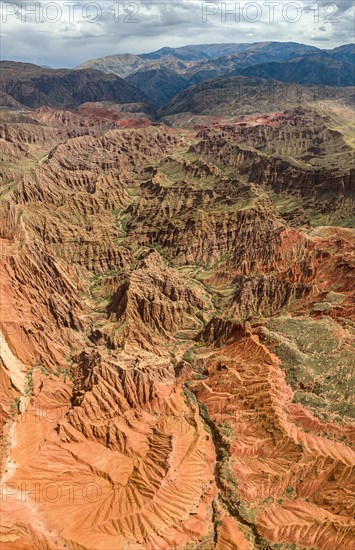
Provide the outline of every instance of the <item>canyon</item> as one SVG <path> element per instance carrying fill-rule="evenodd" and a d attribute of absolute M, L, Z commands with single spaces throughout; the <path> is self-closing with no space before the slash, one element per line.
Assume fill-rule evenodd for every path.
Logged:
<path fill-rule="evenodd" d="M 0 363 L 1 497 L 0 546 L 6 550 L 254 550 L 350 550 L 355 544 L 354 500 L 354 328 L 354 113 L 350 106 L 353 88 L 313 102 L 308 87 L 304 103 L 277 101 L 253 105 L 249 95 L 241 107 L 232 101 L 214 103 L 215 84 L 189 89 L 163 107 L 159 117 L 146 108 L 146 97 L 112 74 L 102 84 L 100 102 L 93 88 L 62 106 L 51 92 L 38 103 L 27 86 L 25 97 L 8 98 L 0 114 L 1 175 L 0 184 L 1 356 Z M 261 83 L 254 79 L 241 81 L 250 88 Z M 71 83 L 73 70 L 63 75 Z"/>

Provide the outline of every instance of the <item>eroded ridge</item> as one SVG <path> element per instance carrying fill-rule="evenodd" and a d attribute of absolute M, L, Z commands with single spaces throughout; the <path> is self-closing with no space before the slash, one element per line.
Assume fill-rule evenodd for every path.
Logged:
<path fill-rule="evenodd" d="M 331 425 L 312 421 L 312 416 L 304 413 L 302 406 L 290 412 L 292 392 L 285 382 L 284 374 L 280 368 L 280 361 L 261 344 L 256 336 L 250 334 L 234 336 L 236 341 L 218 348 L 206 360 L 201 359 L 207 378 L 202 381 L 194 382 L 191 388 L 201 403 L 223 457 L 219 467 L 219 478 L 222 488 L 223 499 L 231 514 L 240 514 L 247 523 L 257 526 L 259 532 L 269 540 L 276 542 L 280 540 L 302 546 L 332 549 L 351 547 L 354 533 L 352 487 L 355 453 L 345 444 L 331 439 L 340 435 Z M 348 434 L 346 427 L 342 434 Z"/>
<path fill-rule="evenodd" d="M 198 127 L 174 128 L 152 121 L 138 107 L 105 102 L 66 109 L 42 107 L 31 111 L 15 105 L 1 114 L 0 135 L 3 165 L 0 200 L 1 291 L 0 350 L 1 506 L 0 541 L 5 550 L 80 550 L 312 550 L 346 550 L 354 545 L 353 499 L 354 455 L 354 417 L 352 360 L 354 349 L 354 237 L 350 215 L 353 204 L 352 144 L 338 107 L 326 115 L 321 110 L 299 109 L 265 115 L 203 119 Z"/>

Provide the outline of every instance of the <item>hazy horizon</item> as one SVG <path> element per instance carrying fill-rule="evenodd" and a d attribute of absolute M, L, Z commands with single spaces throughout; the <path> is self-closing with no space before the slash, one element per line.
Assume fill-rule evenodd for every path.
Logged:
<path fill-rule="evenodd" d="M 36 63 L 33 61 L 25 61 L 20 58 L 18 59 L 2 58 L 3 61 L 11 61 L 16 62 L 31 63 L 37 65 L 54 69 L 71 69 L 77 67 L 77 65 L 71 66 L 72 65 L 63 66 L 65 65 L 52 66 L 45 64 L 40 63 Z M 148 50 L 143 52 L 139 52 L 134 54 L 131 52 L 118 52 L 110 54 L 106 56 L 102 56 L 102 58 L 128 54 L 129 55 L 142 55 L 154 52 L 166 47 L 170 48 L 172 46 L 163 46 L 157 50 Z M 231 42 L 215 42 L 213 43 L 207 43 L 185 44 L 181 46 L 176 47 L 177 49 L 180 48 L 195 46 L 225 45 L 232 44 Z M 269 41 L 253 42 L 255 41 L 247 43 L 251 45 L 255 44 L 271 42 L 278 43 L 291 43 L 288 41 Z M 350 45 L 354 43 L 350 42 L 348 43 L 344 43 L 334 47 L 335 48 Z M 307 44 L 300 42 L 296 43 L 301 44 L 307 46 L 314 46 L 311 44 Z M 334 48 L 319 48 L 322 50 L 329 50 Z M 240 42 L 234 42 L 234 44 L 243 44 Z"/>

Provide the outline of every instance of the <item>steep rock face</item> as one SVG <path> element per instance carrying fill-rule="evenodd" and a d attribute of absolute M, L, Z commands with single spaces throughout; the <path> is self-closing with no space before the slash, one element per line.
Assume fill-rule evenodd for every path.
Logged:
<path fill-rule="evenodd" d="M 218 347 L 221 347 L 232 341 L 234 341 L 246 336 L 247 333 L 250 332 L 249 327 L 237 323 L 229 320 L 225 320 L 218 317 L 213 317 L 211 320 L 198 335 L 199 340 L 202 340 L 206 345 L 210 345 Z"/>
<path fill-rule="evenodd" d="M 130 219 L 128 223 L 129 239 L 143 245 L 153 241 L 169 249 L 169 255 L 177 257 L 180 264 L 192 262 L 213 265 L 223 257 L 229 256 L 241 272 L 249 270 L 253 271 L 257 266 L 270 264 L 280 241 L 280 234 L 283 227 L 282 220 L 272 212 L 268 203 L 250 188 L 241 186 L 237 182 L 233 185 L 221 181 L 215 189 L 195 189 L 184 182 L 180 182 L 167 188 L 152 183 L 144 188 L 145 194 L 140 201 L 129 208 Z"/>
<path fill-rule="evenodd" d="M 178 272 L 165 266 L 159 254 L 154 251 L 147 256 L 133 273 L 127 276 L 123 275 L 118 282 L 119 286 L 107 308 L 110 319 L 119 325 L 119 331 L 113 336 L 114 344 L 127 347 L 127 346 L 142 347 L 149 350 L 153 350 L 165 340 L 171 340 L 174 333 L 181 329 L 197 329 L 201 323 L 196 317 L 196 312 L 203 310 L 204 302 L 195 291 L 188 287 Z"/>
<path fill-rule="evenodd" d="M 315 308 L 319 307 L 319 303 L 326 303 L 330 288 L 335 293 L 335 297 L 328 306 L 322 306 L 328 315 L 336 319 L 341 317 L 352 319 L 354 314 L 353 300 L 354 296 L 354 291 L 350 282 L 354 272 L 354 242 L 352 230 L 341 228 L 320 227 L 313 230 L 311 234 L 311 239 L 307 240 L 304 247 L 297 246 L 293 251 L 294 259 L 278 276 L 283 284 L 288 280 L 298 293 L 299 301 L 293 304 L 304 312 L 310 310 L 316 314 Z M 285 240 L 286 250 L 290 248 L 289 243 Z M 298 232 L 292 232 L 294 238 Z"/>
<path fill-rule="evenodd" d="M 41 157 L 62 140 L 68 138 L 84 135 L 88 133 L 88 129 L 78 126 L 68 128 L 48 127 L 34 123 L 33 119 L 28 115 L 18 115 L 12 114 L 7 117 L 1 112 L 1 120 L 5 119 L 0 125 L 0 136 L 2 168 L 0 176 L 0 183 L 2 187 L 2 191 L 6 192 L 13 181 L 18 181 L 25 173 L 33 173 L 36 165 L 37 157 Z"/>
<path fill-rule="evenodd" d="M 287 307 L 293 299 L 297 300 L 310 293 L 312 286 L 311 284 L 306 285 L 301 283 L 292 283 L 273 277 L 249 277 L 237 276 L 234 281 L 236 288 L 235 294 L 232 301 L 235 302 L 235 310 L 237 314 L 249 318 L 253 317 L 259 314 L 267 315 L 271 315 Z"/>
<path fill-rule="evenodd" d="M 176 145 L 176 138 L 168 130 L 160 132 L 156 129 L 150 131 L 144 130 L 110 130 L 97 137 L 93 135 L 70 139 L 52 149 L 48 154 L 46 160 L 21 176 L 13 194 L 16 203 L 26 205 L 27 211 L 31 213 L 31 223 L 52 252 L 68 262 L 77 264 L 93 271 L 115 270 L 126 265 L 130 257 L 128 251 L 120 247 L 117 242 L 123 232 L 116 217 L 129 200 L 127 189 L 133 180 L 132 172 L 157 156 L 164 155 L 166 150 Z M 47 207 L 50 203 L 55 210 L 55 214 Z"/>
<path fill-rule="evenodd" d="M 19 209 L 13 206 L 2 220 L 0 225 L 1 245 L 1 286 L 2 306 L 1 329 L 10 347 L 22 361 L 32 365 L 39 360 L 50 365 L 63 364 L 67 349 L 81 339 L 79 333 L 84 328 L 81 319 L 83 307 L 77 296 L 83 288 L 75 271 L 68 266 L 57 262 L 48 252 L 41 242 L 24 228 Z"/>
<path fill-rule="evenodd" d="M 286 193 L 302 198 L 308 208 L 314 206 L 320 212 L 334 211 L 338 208 L 349 209 L 353 203 L 355 174 L 352 149 L 345 141 L 342 133 L 327 128 L 330 123 L 329 119 L 318 114 L 298 109 L 273 118 L 271 124 L 229 126 L 221 128 L 206 128 L 199 133 L 201 141 L 191 149 L 218 162 L 226 162 L 237 169 L 239 173 L 251 181 L 263 186 L 268 185 L 278 194 Z M 321 203 L 314 205 L 314 200 Z"/>

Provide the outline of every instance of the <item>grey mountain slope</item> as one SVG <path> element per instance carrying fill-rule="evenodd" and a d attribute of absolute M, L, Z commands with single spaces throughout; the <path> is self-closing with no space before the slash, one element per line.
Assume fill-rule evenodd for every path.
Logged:
<path fill-rule="evenodd" d="M 181 92 L 169 102 L 159 111 L 159 116 L 164 117 L 184 113 L 190 113 L 202 115 L 209 115 L 224 116 L 282 111 L 317 101 L 338 100 L 347 105 L 352 105 L 355 98 L 355 88 L 344 88 L 313 85 L 305 85 L 294 83 L 287 83 L 255 77 L 236 76 L 232 77 L 214 79 L 197 84 Z"/>
<path fill-rule="evenodd" d="M 36 108 L 44 105 L 54 107 L 75 107 L 85 102 L 106 101 L 121 103 L 128 103 L 139 102 L 149 104 L 150 100 L 143 92 L 124 80 L 112 74 L 108 74 L 92 69 L 77 70 L 61 69 L 44 69 L 38 66 L 31 64 L 1 61 L 0 66 L 1 75 L 0 90 L 20 103 L 31 108 Z"/>

